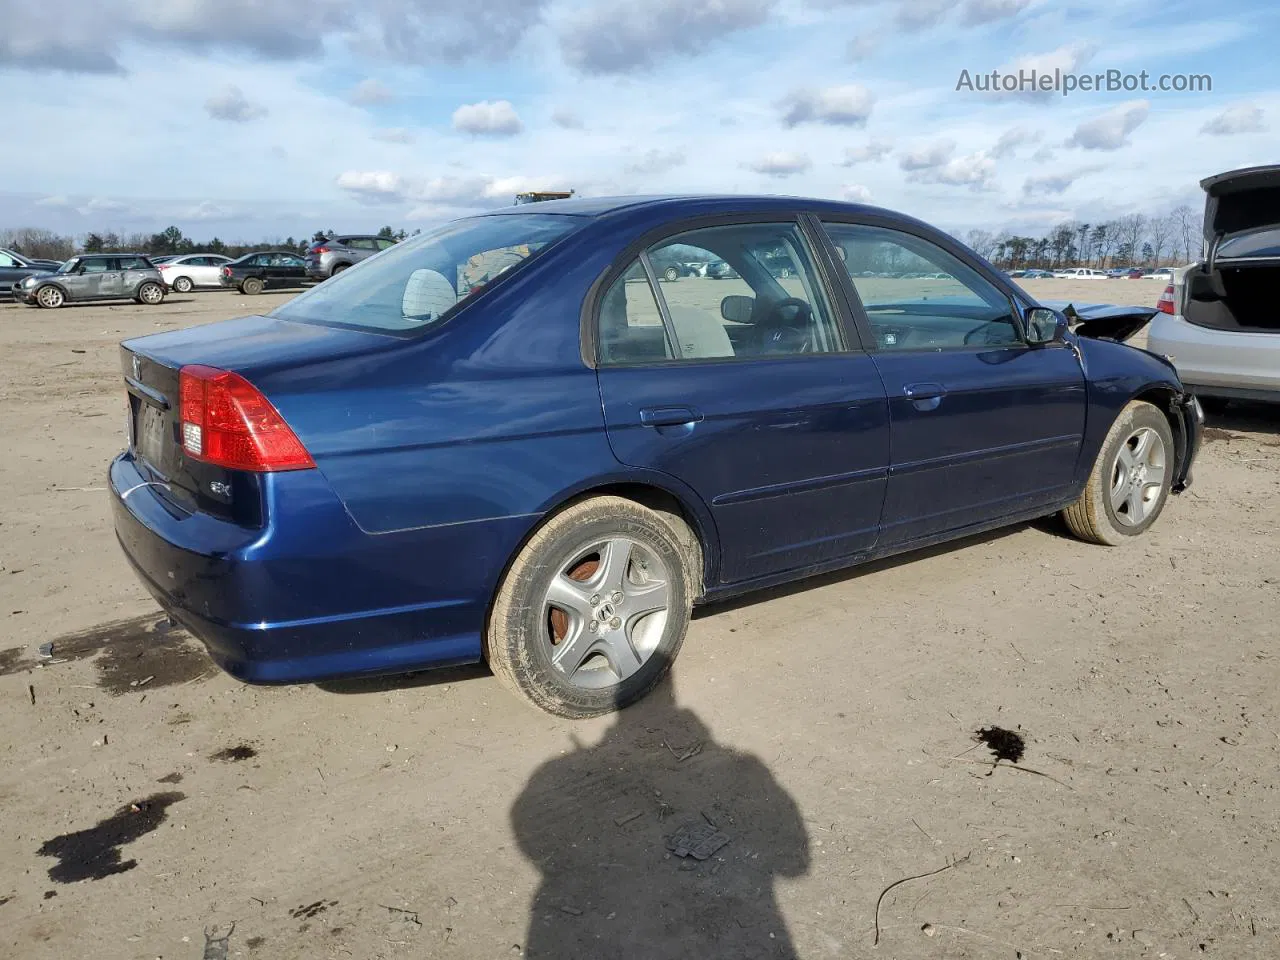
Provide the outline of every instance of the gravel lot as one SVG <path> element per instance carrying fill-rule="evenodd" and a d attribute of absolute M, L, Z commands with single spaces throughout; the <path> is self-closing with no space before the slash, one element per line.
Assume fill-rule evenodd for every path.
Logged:
<path fill-rule="evenodd" d="M 0 683 L 0 957 L 31 958 L 627 957 L 684 956 L 845 958 L 1274 957 L 1280 954 L 1278 631 L 1280 616 L 1280 410 L 1256 406 L 1213 419 L 1192 492 L 1173 500 L 1150 535 L 1123 550 L 1086 546 L 1047 521 L 700 611 L 675 670 L 674 688 L 615 718 L 572 724 L 535 713 L 505 694 L 482 667 L 385 682 L 280 688 L 247 688 L 217 671 L 182 631 L 157 632 L 158 611 L 128 569 L 110 530 L 104 466 L 123 444 L 124 408 L 115 343 L 126 337 L 268 309 L 286 297 L 212 293 L 170 297 L 163 306 L 93 305 L 46 311 L 0 305 Z M 1027 284 L 1044 298 L 1155 302 L 1157 281 Z M 707 861 L 668 854 L 666 838 L 695 823 L 729 838 Z M 996 724 L 1026 738 L 1020 765 L 996 764 L 973 732 Z M 40 664 L 38 647 L 53 640 L 54 662 Z M 678 932 L 685 948 L 660 947 Z"/>

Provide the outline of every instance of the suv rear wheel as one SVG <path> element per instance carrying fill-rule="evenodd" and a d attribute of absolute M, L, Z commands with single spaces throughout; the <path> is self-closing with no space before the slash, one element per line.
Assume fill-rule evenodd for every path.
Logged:
<path fill-rule="evenodd" d="M 330 271 L 330 277 L 335 276 L 348 268 L 351 264 L 340 263 L 333 266 Z"/>
<path fill-rule="evenodd" d="M 254 277 L 248 277 L 241 282 L 240 286 L 240 290 L 243 294 L 250 295 L 257 295 L 262 293 L 265 285 L 261 279 Z"/>
<path fill-rule="evenodd" d="M 137 290 L 135 297 L 137 302 L 148 305 L 158 305 L 164 300 L 164 290 L 159 284 L 152 282 L 144 282 Z"/>
<path fill-rule="evenodd" d="M 568 719 L 603 715 L 640 699 L 665 675 L 683 643 L 691 612 L 690 552 L 675 525 L 683 522 L 622 498 L 607 496 L 580 501 L 548 520 L 519 552 L 499 588 L 488 623 L 486 653 L 491 668 L 503 684 L 542 710 Z"/>

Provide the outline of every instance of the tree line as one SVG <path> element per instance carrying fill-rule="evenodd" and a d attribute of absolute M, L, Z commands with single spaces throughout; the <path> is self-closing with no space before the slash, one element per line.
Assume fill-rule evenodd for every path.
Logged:
<path fill-rule="evenodd" d="M 965 237 L 967 244 L 981 255 L 1003 269 L 1059 269 L 1078 266 L 1099 268 L 1136 266 L 1146 268 L 1187 264 L 1199 259 L 1202 248 L 1202 214 L 1183 204 L 1162 216 L 1135 214 L 1096 224 L 1068 221 L 1056 225 L 1043 236 L 1015 235 L 1007 231 L 996 233 L 980 229 L 970 230 Z"/>
<path fill-rule="evenodd" d="M 317 231 L 309 240 L 291 237 L 267 239 L 255 242 L 226 242 L 216 236 L 206 241 L 198 241 L 186 236 L 177 226 L 171 226 L 158 233 L 119 234 L 113 231 L 91 232 L 79 237 L 64 235 L 45 229 L 30 227 L 13 228 L 0 230 L 0 246 L 32 258 L 65 260 L 79 253 L 141 253 L 157 256 L 174 254 L 215 253 L 235 258 L 259 250 L 288 250 L 303 254 L 310 242 L 320 241 L 336 235 L 333 229 Z M 400 241 L 410 235 L 403 229 L 396 230 L 388 225 L 378 231 L 377 236 Z"/>

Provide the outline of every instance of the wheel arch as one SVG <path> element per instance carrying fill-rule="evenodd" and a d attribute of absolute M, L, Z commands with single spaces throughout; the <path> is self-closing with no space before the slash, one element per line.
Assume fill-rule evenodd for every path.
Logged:
<path fill-rule="evenodd" d="M 714 583 L 719 567 L 719 542 L 713 518 L 698 495 L 665 477 L 659 478 L 643 477 L 600 478 L 562 492 L 537 512 L 537 519 L 528 528 L 509 552 L 494 583 L 486 608 L 481 638 L 482 657 L 487 661 L 489 654 L 489 628 L 497 596 L 516 558 L 536 533 L 552 518 L 575 504 L 600 496 L 615 496 L 631 500 L 659 513 L 669 513 L 682 520 L 694 539 L 693 547 L 699 555 L 691 557 L 691 569 L 698 579 L 690 584 L 691 595 L 695 603 L 704 595 L 708 584 Z"/>
<path fill-rule="evenodd" d="M 1137 401 L 1150 403 L 1162 412 L 1168 423 L 1174 439 L 1176 464 L 1172 486 L 1175 492 L 1180 492 L 1180 485 L 1184 485 L 1189 467 L 1188 458 L 1193 453 L 1192 441 L 1187 424 L 1184 419 L 1181 403 L 1185 393 L 1168 383 L 1157 382 L 1145 385 L 1131 397 L 1129 402 Z"/>

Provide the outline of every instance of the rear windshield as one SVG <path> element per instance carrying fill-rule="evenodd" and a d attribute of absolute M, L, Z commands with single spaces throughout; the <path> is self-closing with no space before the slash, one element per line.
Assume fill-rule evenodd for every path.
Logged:
<path fill-rule="evenodd" d="M 480 217 L 452 222 L 424 235 L 406 240 L 313 288 L 273 311 L 271 315 L 283 319 L 400 333 L 420 331 L 442 321 L 470 297 L 513 270 L 586 221 L 572 216 L 528 214 Z"/>

